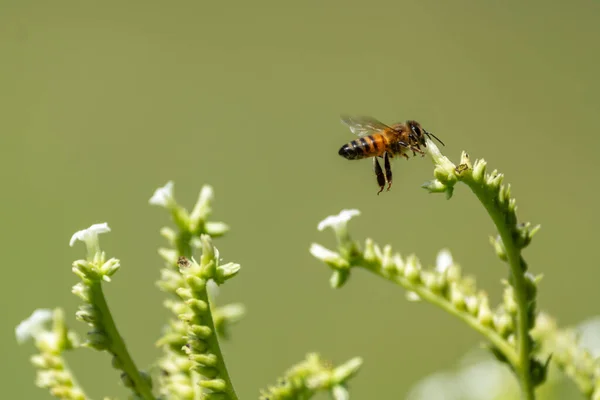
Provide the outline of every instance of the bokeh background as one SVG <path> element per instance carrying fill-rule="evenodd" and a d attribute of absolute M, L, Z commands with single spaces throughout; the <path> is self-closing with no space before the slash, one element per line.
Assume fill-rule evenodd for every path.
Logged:
<path fill-rule="evenodd" d="M 154 286 L 162 263 L 155 251 L 163 242 L 158 229 L 170 221 L 165 210 L 147 205 L 153 190 L 174 179 L 178 201 L 191 207 L 204 182 L 215 188 L 214 219 L 229 223 L 233 231 L 217 243 L 225 259 L 242 263 L 242 273 L 220 290 L 219 303 L 243 301 L 249 313 L 224 346 L 230 371 L 241 398 L 251 398 L 309 351 L 318 351 L 337 364 L 360 354 L 366 363 L 350 389 L 353 398 L 402 398 L 420 378 L 439 370 L 452 369 L 460 358 L 479 344 L 479 337 L 460 322 L 429 305 L 408 303 L 402 290 L 360 270 L 342 290 L 329 289 L 329 271 L 307 253 L 311 242 L 333 245 L 332 233 L 316 231 L 319 220 L 344 208 L 359 208 L 363 215 L 350 224 L 355 238 L 371 237 L 402 252 L 418 254 L 424 263 L 432 264 L 439 249 L 449 247 L 458 261 L 497 302 L 506 270 L 487 243 L 494 226 L 466 187 L 458 187 L 452 200 L 428 194 L 419 186 L 433 175 L 431 161 L 419 158 L 395 161 L 393 190 L 379 196 L 369 160 L 349 162 L 336 155 L 339 147 L 353 136 L 339 121 L 339 113 L 372 115 L 388 123 L 414 118 L 446 142 L 445 154 L 457 161 L 462 149 L 504 172 L 519 205 L 519 217 L 543 226 L 525 255 L 533 271 L 545 275 L 539 294 L 540 308 L 554 314 L 564 326 L 600 313 L 598 290 L 599 157 L 600 3 L 592 1 L 326 1 L 287 2 L 264 0 L 248 2 L 142 1 L 121 2 L 0 0 L 0 139 L 3 276 L 0 297 L 3 395 L 8 398 L 46 399 L 50 396 L 33 385 L 34 371 L 27 360 L 34 348 L 15 344 L 13 327 L 38 307 L 64 306 L 75 329 L 86 332 L 73 316 L 79 301 L 69 291 L 76 280 L 69 265 L 84 254 L 84 248 L 67 246 L 72 232 L 106 220 L 114 231 L 100 238 L 104 250 L 122 260 L 122 268 L 105 290 L 119 326 L 139 366 L 149 365 L 160 353 L 152 346 L 168 314 L 161 304 L 163 296 Z M 106 354 L 82 351 L 68 358 L 81 382 L 93 397 L 125 394 Z"/>

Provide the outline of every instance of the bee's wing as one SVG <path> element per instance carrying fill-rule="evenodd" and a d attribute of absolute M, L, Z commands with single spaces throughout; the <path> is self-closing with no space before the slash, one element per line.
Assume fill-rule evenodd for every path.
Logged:
<path fill-rule="evenodd" d="M 375 118 L 367 116 L 353 116 L 341 115 L 341 121 L 350 128 L 351 132 L 359 136 L 364 136 L 376 132 L 384 130 L 393 129 L 387 125 L 381 122 Z"/>

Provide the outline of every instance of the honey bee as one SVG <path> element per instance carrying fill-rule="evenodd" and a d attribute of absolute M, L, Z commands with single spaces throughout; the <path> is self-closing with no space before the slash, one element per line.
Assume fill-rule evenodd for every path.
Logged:
<path fill-rule="evenodd" d="M 351 129 L 352 133 L 356 134 L 361 137 L 351 141 L 340 148 L 338 154 L 349 160 L 354 160 L 373 157 L 373 167 L 380 189 L 377 194 L 382 192 L 387 181 L 387 190 L 390 190 L 392 183 L 392 175 L 390 159 L 397 155 L 409 159 L 409 150 L 414 156 L 418 153 L 424 156 L 421 146 L 426 147 L 425 137 L 433 137 L 443 145 L 445 144 L 434 135 L 422 128 L 418 122 L 411 120 L 401 123 L 396 123 L 389 126 L 372 117 L 365 116 L 353 117 L 343 115 L 340 120 Z M 384 170 L 379 163 L 378 157 L 384 159 Z"/>

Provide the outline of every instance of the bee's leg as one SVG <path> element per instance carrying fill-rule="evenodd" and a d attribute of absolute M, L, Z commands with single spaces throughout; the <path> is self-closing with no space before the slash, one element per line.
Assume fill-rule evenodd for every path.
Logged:
<path fill-rule="evenodd" d="M 391 187 L 392 183 L 392 174 L 390 162 L 390 158 L 388 152 L 384 152 L 384 158 L 385 176 L 388 183 L 387 191 L 389 191 Z"/>
<path fill-rule="evenodd" d="M 377 194 L 379 195 L 382 192 L 385 185 L 385 177 L 382 169 L 376 157 L 373 158 L 373 163 L 374 171 L 376 175 L 378 185 L 379 185 L 380 189 Z"/>
<path fill-rule="evenodd" d="M 409 156 L 405 153 L 403 153 L 400 155 L 408 160 L 409 158 Z"/>
<path fill-rule="evenodd" d="M 426 153 L 421 150 L 419 145 L 415 145 L 417 146 L 412 146 L 409 148 L 413 151 L 413 155 L 416 155 L 415 152 L 421 154 L 423 157 L 425 154 Z"/>

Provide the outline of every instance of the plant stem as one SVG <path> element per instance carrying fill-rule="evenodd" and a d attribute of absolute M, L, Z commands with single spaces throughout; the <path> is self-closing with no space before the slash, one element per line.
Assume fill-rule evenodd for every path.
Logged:
<path fill-rule="evenodd" d="M 485 185 L 474 181 L 472 174 L 466 173 L 458 176 L 458 180 L 466 184 L 473 192 L 485 208 L 492 219 L 502 240 L 511 272 L 517 308 L 517 341 L 518 363 L 513 363 L 523 392 L 524 398 L 530 400 L 535 399 L 534 386 L 531 376 L 530 354 L 532 350 L 529 332 L 531 324 L 529 317 L 529 307 L 527 295 L 527 285 L 524 273 L 524 267 L 521 256 L 520 249 L 513 238 L 511 226 L 506 223 L 506 213 L 498 206 L 497 197 L 491 194 Z"/>
<path fill-rule="evenodd" d="M 355 260 L 355 265 L 368 270 L 419 295 L 419 297 L 455 316 L 461 320 L 481 334 L 493 344 L 507 359 L 511 364 L 516 365 L 518 362 L 518 355 L 514 348 L 501 336 L 495 330 L 480 323 L 476 317 L 466 312 L 461 312 L 446 299 L 442 297 L 422 286 L 412 284 L 404 277 L 389 273 L 378 263 L 371 263 L 364 260 L 356 262 Z"/>
<path fill-rule="evenodd" d="M 218 335 L 212 314 L 212 307 L 208 295 L 208 291 L 205 289 L 199 299 L 207 303 L 209 312 L 202 318 L 202 325 L 209 327 L 213 333 L 207 341 L 208 342 L 209 352 L 216 356 L 217 363 L 216 367 L 219 372 L 219 377 L 225 381 L 226 385 L 226 392 L 230 400 L 238 400 L 238 397 L 234 389 L 228 370 L 226 366 L 224 357 L 220 347 Z"/>
<path fill-rule="evenodd" d="M 102 320 L 98 325 L 103 327 L 110 342 L 107 349 L 119 360 L 122 365 L 122 369 L 134 383 L 134 390 L 142 399 L 149 400 L 155 400 L 150 386 L 144 377 L 141 375 L 128 351 L 126 346 L 121 336 L 118 331 L 102 290 L 101 283 L 97 281 L 90 282 L 90 291 L 92 298 L 91 302 L 97 309 L 98 314 Z"/>

